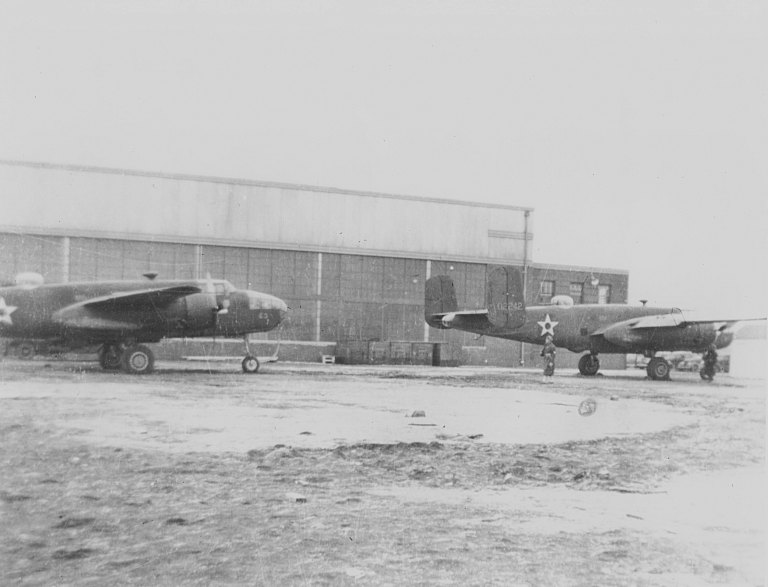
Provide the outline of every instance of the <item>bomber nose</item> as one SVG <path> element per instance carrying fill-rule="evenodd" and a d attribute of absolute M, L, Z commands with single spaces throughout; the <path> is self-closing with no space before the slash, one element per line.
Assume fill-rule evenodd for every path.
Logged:
<path fill-rule="evenodd" d="M 288 307 L 286 303 L 281 299 L 271 295 L 266 294 L 262 294 L 263 303 L 263 307 L 270 310 L 277 310 L 281 321 L 282 321 L 288 311 Z"/>
<path fill-rule="evenodd" d="M 280 319 L 282 321 L 287 313 L 288 307 L 286 303 L 282 300 L 278 298 L 275 298 L 276 304 L 276 309 L 278 310 Z"/>

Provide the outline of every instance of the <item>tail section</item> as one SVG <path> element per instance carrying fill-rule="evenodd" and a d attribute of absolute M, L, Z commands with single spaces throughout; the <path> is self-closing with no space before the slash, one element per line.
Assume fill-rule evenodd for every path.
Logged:
<path fill-rule="evenodd" d="M 525 322 L 525 306 L 522 275 L 516 267 L 497 266 L 489 273 L 486 299 L 488 308 L 481 310 L 473 310 L 459 311 L 453 281 L 450 276 L 440 275 L 428 279 L 425 285 L 425 320 L 431 326 L 437 328 L 456 328 L 476 332 L 490 330 L 511 330 L 521 327 Z"/>
<path fill-rule="evenodd" d="M 437 328 L 446 328 L 442 322 L 442 317 L 449 313 L 457 311 L 458 308 L 453 280 L 448 275 L 440 275 L 429 278 L 425 284 L 425 321 L 431 326 Z"/>
<path fill-rule="evenodd" d="M 522 276 L 519 269 L 515 267 L 497 266 L 489 273 L 486 293 L 487 297 L 488 318 L 493 327 L 505 329 L 517 329 L 525 323 L 525 302 Z"/>

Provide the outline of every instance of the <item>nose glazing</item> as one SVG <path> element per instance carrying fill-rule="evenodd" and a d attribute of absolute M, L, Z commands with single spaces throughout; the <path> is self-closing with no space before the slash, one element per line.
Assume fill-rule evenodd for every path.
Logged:
<path fill-rule="evenodd" d="M 282 321 L 286 314 L 288 310 L 287 304 L 282 300 L 278 298 L 275 298 L 275 306 L 279 313 L 280 320 Z"/>
<path fill-rule="evenodd" d="M 282 320 L 286 314 L 288 309 L 287 304 L 279 298 L 268 294 L 259 293 L 254 295 L 258 300 L 256 307 L 260 309 L 269 310 L 277 310 L 279 314 L 280 320 Z"/>

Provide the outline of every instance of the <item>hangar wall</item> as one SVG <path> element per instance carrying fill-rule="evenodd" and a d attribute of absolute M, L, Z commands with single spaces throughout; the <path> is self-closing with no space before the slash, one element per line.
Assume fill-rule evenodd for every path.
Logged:
<path fill-rule="evenodd" d="M 460 304 L 468 308 L 484 308 L 486 275 L 494 264 L 528 266 L 527 303 L 532 305 L 559 293 L 572 294 L 574 284 L 582 284 L 582 302 L 597 301 L 598 290 L 589 283 L 596 277 L 611 289 L 608 301 L 626 301 L 627 275 L 623 271 L 530 264 L 532 210 L 521 207 L 488 205 L 255 182 L 39 164 L 0 162 L 0 198 L 14 202 L 0 218 L 0 281 L 24 271 L 40 272 L 50 282 L 140 278 L 143 272 L 154 271 L 167 278 L 223 277 L 236 286 L 268 292 L 283 298 L 292 310 L 280 330 L 253 338 L 289 341 L 325 348 L 334 343 L 340 353 L 363 348 L 363 361 L 368 359 L 371 341 L 440 341 L 459 351 L 455 356 L 461 362 L 515 366 L 536 364 L 538 348 L 459 332 L 429 329 L 423 319 L 424 282 L 432 275 L 451 274 Z M 563 355 L 558 364 L 569 365 L 576 362 Z M 314 216 L 304 215 L 305 205 Z"/>

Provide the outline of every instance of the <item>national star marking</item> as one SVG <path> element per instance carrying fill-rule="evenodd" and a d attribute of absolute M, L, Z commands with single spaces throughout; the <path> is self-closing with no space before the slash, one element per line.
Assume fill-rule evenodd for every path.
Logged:
<path fill-rule="evenodd" d="M 18 307 L 7 305 L 4 298 L 0 297 L 0 324 L 4 323 L 11 325 L 13 324 L 11 317 L 11 313 L 15 311 Z"/>
<path fill-rule="evenodd" d="M 547 334 L 554 336 L 554 327 L 560 323 L 556 321 L 552 321 L 548 313 L 547 313 L 544 321 L 540 321 L 536 323 L 542 328 L 541 336 L 545 336 Z"/>

